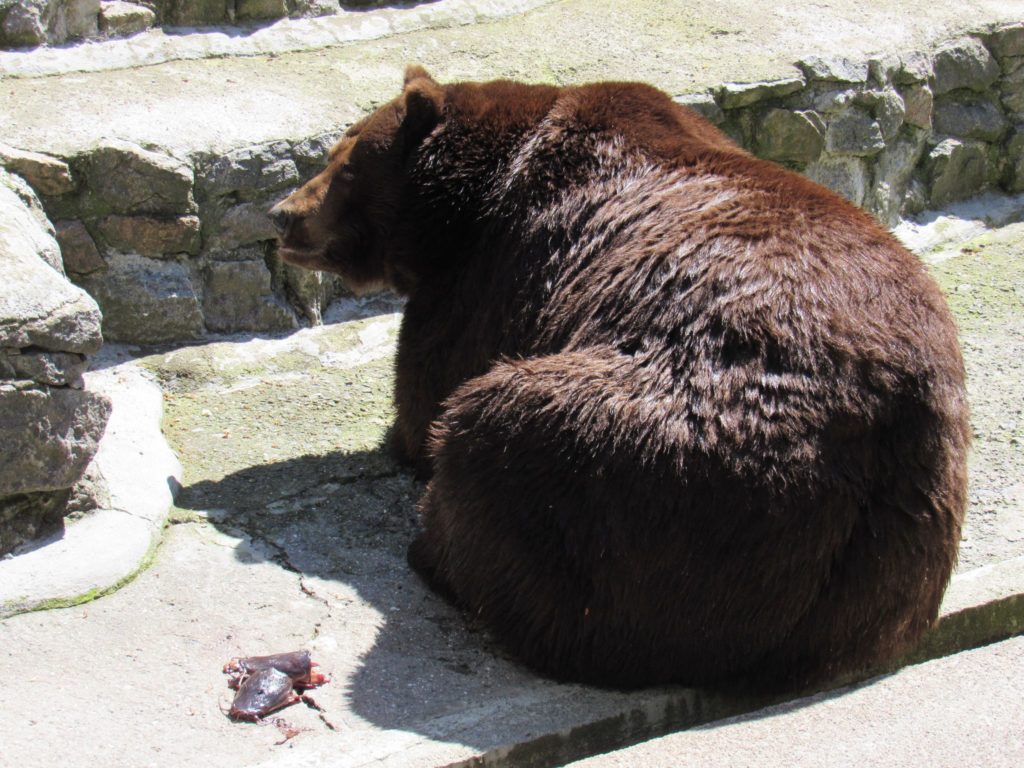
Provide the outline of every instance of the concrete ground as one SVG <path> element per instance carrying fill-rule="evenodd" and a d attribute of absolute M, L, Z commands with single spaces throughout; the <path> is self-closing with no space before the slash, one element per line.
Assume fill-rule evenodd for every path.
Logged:
<path fill-rule="evenodd" d="M 1024 413 L 1024 229 L 1019 198 L 908 228 L 958 316 L 969 373 L 975 435 L 969 519 L 960 570 L 947 596 L 940 625 L 919 658 L 956 654 L 840 691 L 764 711 L 766 702 L 674 687 L 626 693 L 553 683 L 518 666 L 471 621 L 425 589 L 406 567 L 403 554 L 416 529 L 414 501 L 422 489 L 379 449 L 391 417 L 390 378 L 399 307 L 381 300 L 337 306 L 325 325 L 275 339 L 227 338 L 175 349 L 109 348 L 100 373 L 125 381 L 144 375 L 164 392 L 163 432 L 183 467 L 160 472 L 165 493 L 168 471 L 183 484 L 160 545 L 129 584 L 96 601 L 0 618 L 0 766 L 170 766 L 559 765 L 684 728 L 716 723 L 603 760 L 624 762 L 799 765 L 885 762 L 875 728 L 904 762 L 993 766 L 1019 754 L 1021 640 L 955 653 L 1024 631 Z M 225 57 L 216 36 L 197 41 L 185 34 L 137 44 L 161 49 L 150 66 L 117 68 L 134 55 L 128 47 L 0 55 L 0 132 L 10 144 L 61 153 L 114 136 L 191 153 L 334 129 L 395 92 L 405 61 L 421 61 L 443 78 L 510 76 L 559 82 L 617 77 L 648 80 L 678 95 L 718 83 L 783 76 L 802 55 L 840 51 L 854 58 L 921 45 L 973 24 L 1024 17 L 1020 0 L 891 1 L 823 6 L 805 0 L 769 7 L 739 1 L 471 3 L 441 0 L 437 11 L 373 28 L 354 43 L 321 48 L 301 22 L 227 37 L 237 49 Z M 230 656 L 309 648 L 332 680 L 313 694 L 322 712 L 297 705 L 279 715 L 293 728 L 230 723 L 221 710 L 232 700 L 220 667 Z M 0 598 L 11 581 L 10 561 L 0 564 Z M 501 10 L 528 8 L 527 13 L 499 18 Z M 192 57 L 204 45 L 219 58 Z M 740 723 L 721 719 L 753 711 Z M 1002 206 L 999 221 L 981 221 Z"/>
<path fill-rule="evenodd" d="M 750 768 L 785 766 L 792 768 L 841 768 L 927 766 L 934 768 L 1014 768 L 1024 763 L 1024 638 L 1018 638 L 911 667 L 852 688 L 813 696 L 657 739 L 636 746 L 570 764 L 574 768 L 668 768 L 672 766 Z"/>

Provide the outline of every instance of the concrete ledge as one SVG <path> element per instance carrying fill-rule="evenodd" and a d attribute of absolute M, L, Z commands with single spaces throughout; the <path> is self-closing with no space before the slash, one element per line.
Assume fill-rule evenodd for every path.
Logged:
<path fill-rule="evenodd" d="M 69 606 L 84 602 L 119 588 L 145 567 L 155 550 L 181 477 L 181 466 L 167 445 L 160 431 L 162 396 L 159 388 L 135 364 L 111 362 L 118 352 L 109 349 L 97 357 L 97 364 L 110 366 L 85 374 L 88 390 L 109 396 L 113 406 L 107 429 L 86 475 L 97 478 L 103 506 L 67 523 L 65 531 L 12 558 L 0 561 L 0 618 L 32 610 Z"/>

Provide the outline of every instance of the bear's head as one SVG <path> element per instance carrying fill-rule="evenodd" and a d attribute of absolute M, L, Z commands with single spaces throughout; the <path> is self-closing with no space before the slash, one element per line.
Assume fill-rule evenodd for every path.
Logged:
<path fill-rule="evenodd" d="M 330 151 L 326 169 L 270 209 L 269 214 L 279 234 L 280 254 L 285 261 L 308 269 L 329 271 L 340 275 L 350 289 L 357 293 L 383 286 L 407 293 L 411 277 L 402 269 L 402 254 L 415 247 L 413 236 L 403 220 L 407 198 L 408 168 L 411 155 L 440 120 L 446 92 L 422 67 L 411 66 L 406 69 L 403 93 L 351 127 Z"/>

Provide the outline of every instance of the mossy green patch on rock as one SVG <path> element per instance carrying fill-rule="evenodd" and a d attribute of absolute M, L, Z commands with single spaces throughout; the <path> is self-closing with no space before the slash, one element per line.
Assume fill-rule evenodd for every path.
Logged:
<path fill-rule="evenodd" d="M 164 380 L 165 396 L 164 432 L 185 467 L 185 488 L 200 482 L 217 480 L 250 467 L 280 464 L 304 456 L 344 455 L 374 453 L 392 421 L 392 357 L 398 317 L 386 316 L 305 331 L 283 339 L 241 343 L 225 341 L 148 357 L 142 362 Z"/>

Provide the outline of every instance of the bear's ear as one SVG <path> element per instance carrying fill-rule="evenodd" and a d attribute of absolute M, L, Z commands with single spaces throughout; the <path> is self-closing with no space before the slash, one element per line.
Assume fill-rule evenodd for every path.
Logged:
<path fill-rule="evenodd" d="M 445 95 L 444 88 L 433 80 L 421 67 L 410 67 L 407 71 L 407 79 L 402 98 L 405 114 L 403 124 L 412 140 L 417 141 L 427 135 L 440 121 L 444 105 Z M 408 81 L 409 70 L 417 69 L 423 74 Z"/>
<path fill-rule="evenodd" d="M 432 83 L 436 82 L 423 66 L 410 64 L 406 67 L 404 75 L 403 87 L 407 87 L 414 80 L 424 79 Z"/>

